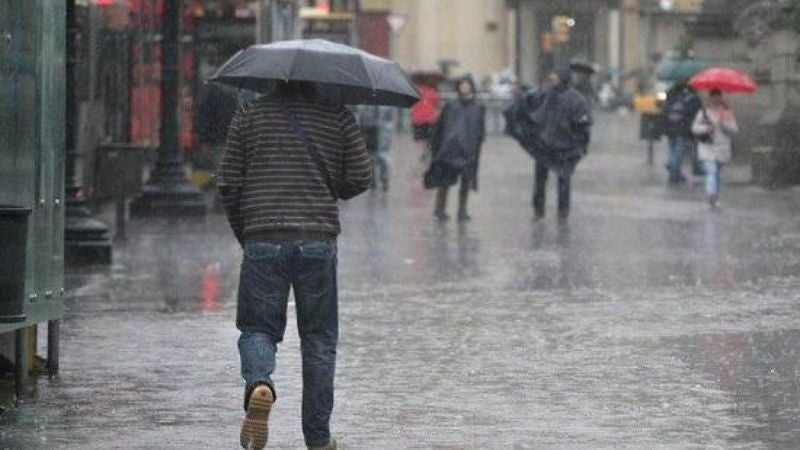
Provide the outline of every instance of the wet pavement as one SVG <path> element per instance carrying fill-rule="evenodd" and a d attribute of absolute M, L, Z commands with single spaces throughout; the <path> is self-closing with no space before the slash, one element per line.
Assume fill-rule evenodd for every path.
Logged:
<path fill-rule="evenodd" d="M 746 170 L 734 169 L 723 175 L 722 212 L 712 214 L 705 205 L 700 181 L 670 189 L 662 166 L 645 166 L 644 148 L 624 117 L 600 116 L 594 147 L 575 175 L 573 213 L 567 226 L 556 224 L 552 184 L 546 219 L 533 223 L 531 207 L 532 163 L 511 140 L 494 136 L 484 148 L 480 193 L 472 198 L 472 223 L 434 223 L 431 192 L 421 189 L 419 160 L 407 138 L 398 139 L 394 150 L 395 170 L 391 192 L 367 194 L 343 207 L 344 234 L 340 241 L 341 330 L 334 431 L 346 449 L 400 449 L 611 448 L 800 449 L 800 252 L 800 190 L 767 191 L 746 183 Z M 26 449 L 41 448 L 237 448 L 241 404 L 234 310 L 240 252 L 220 215 L 212 214 L 206 219 L 136 221 L 129 224 L 129 242 L 116 247 L 114 266 L 69 271 L 70 295 L 63 327 L 61 373 L 57 380 L 38 379 L 36 399 L 0 416 L 0 448 Z M 270 448 L 301 449 L 299 344 L 291 310 L 287 339 L 281 348 L 275 380 L 280 398 L 272 415 Z"/>

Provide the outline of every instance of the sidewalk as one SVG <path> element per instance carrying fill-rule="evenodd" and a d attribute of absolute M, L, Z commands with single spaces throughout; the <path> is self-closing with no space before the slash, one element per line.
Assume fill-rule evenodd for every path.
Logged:
<path fill-rule="evenodd" d="M 768 191 L 744 182 L 743 169 L 735 167 L 725 173 L 722 214 L 709 213 L 699 181 L 675 188 L 667 187 L 661 147 L 653 167 L 647 167 L 644 145 L 635 138 L 635 126 L 616 116 L 599 117 L 593 147 L 575 175 L 573 211 L 568 227 L 556 226 L 552 179 L 546 219 L 531 223 L 532 161 L 509 138 L 492 136 L 484 149 L 479 193 L 471 197 L 473 222 L 440 224 L 432 221 L 433 195 L 422 188 L 419 158 L 407 137 L 397 138 L 391 192 L 368 194 L 342 206 L 344 230 L 339 245 L 341 331 L 333 430 L 346 449 L 519 449 L 797 448 L 800 444 L 800 390 L 795 379 L 800 367 L 795 350 L 800 344 L 800 207 L 797 189 Z M 38 380 L 36 399 L 0 416 L 0 448 L 237 449 L 242 395 L 234 320 L 240 251 L 221 215 L 212 213 L 205 219 L 132 221 L 128 230 L 129 242 L 116 248 L 112 267 L 71 270 L 67 276 L 69 296 L 62 332 L 61 377 Z M 272 414 L 270 448 L 303 449 L 300 427 L 300 358 L 292 305 L 275 378 L 279 399 Z"/>

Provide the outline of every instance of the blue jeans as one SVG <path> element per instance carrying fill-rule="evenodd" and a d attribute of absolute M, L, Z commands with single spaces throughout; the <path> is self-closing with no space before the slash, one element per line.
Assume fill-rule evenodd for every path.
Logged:
<path fill-rule="evenodd" d="M 688 155 L 691 159 L 692 169 L 694 175 L 702 175 L 704 172 L 702 163 L 699 159 L 697 149 L 697 144 L 694 139 L 688 136 L 678 135 L 669 138 L 669 153 L 666 166 L 669 172 L 669 178 L 670 182 L 677 182 L 685 180 L 680 170 L 684 158 Z"/>
<path fill-rule="evenodd" d="M 721 163 L 715 160 L 703 160 L 704 167 L 706 175 L 706 191 L 709 196 L 719 197 L 720 189 L 720 181 Z"/>
<path fill-rule="evenodd" d="M 302 423 L 306 446 L 323 446 L 328 444 L 331 438 L 329 423 L 334 401 L 333 389 L 338 331 L 337 246 L 332 242 L 246 242 L 238 295 L 236 324 L 241 333 L 238 344 L 241 360 L 241 372 L 246 384 L 246 396 L 257 384 L 267 384 L 274 389 L 271 376 L 275 368 L 277 345 L 282 341 L 286 325 L 286 317 L 289 289 L 293 288 L 296 306 L 298 329 L 301 341 L 303 384 L 302 407 Z"/>
<path fill-rule="evenodd" d="M 679 135 L 669 138 L 669 150 L 670 150 L 667 162 L 667 168 L 669 172 L 669 182 L 677 182 L 683 180 L 684 178 L 681 172 L 681 166 L 685 155 L 691 151 L 691 138 Z"/>

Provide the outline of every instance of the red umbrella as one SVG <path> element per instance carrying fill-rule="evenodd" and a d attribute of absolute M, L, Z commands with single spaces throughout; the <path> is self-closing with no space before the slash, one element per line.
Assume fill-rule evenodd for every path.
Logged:
<path fill-rule="evenodd" d="M 733 69 L 723 68 L 710 68 L 700 72 L 690 79 L 689 84 L 692 87 L 699 90 L 709 90 L 718 89 L 725 93 L 754 93 L 758 88 L 757 84 L 747 75 Z"/>

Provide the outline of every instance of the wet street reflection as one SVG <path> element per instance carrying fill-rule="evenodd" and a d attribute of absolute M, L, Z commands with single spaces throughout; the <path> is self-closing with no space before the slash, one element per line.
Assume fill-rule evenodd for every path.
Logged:
<path fill-rule="evenodd" d="M 471 198 L 471 223 L 438 222 L 433 219 L 433 193 L 422 188 L 419 157 L 407 136 L 396 137 L 391 191 L 368 194 L 343 206 L 344 233 L 339 243 L 341 329 L 334 431 L 347 449 L 644 448 L 800 448 L 800 383 L 797 350 L 800 346 L 800 207 L 796 191 L 766 191 L 731 178 L 720 213 L 707 210 L 700 181 L 670 188 L 660 164 L 646 166 L 644 151 L 624 116 L 599 115 L 595 143 L 574 177 L 572 215 L 568 224 L 558 225 L 552 203 L 545 218 L 534 223 L 531 205 L 532 161 L 509 138 L 491 136 L 484 149 L 481 192 Z M 37 400 L 0 416 L 0 448 L 183 448 L 235 448 L 241 409 L 234 315 L 241 252 L 219 211 L 203 219 L 133 221 L 110 269 L 88 268 L 68 272 L 70 293 L 64 327 L 60 378 L 38 380 Z M 281 394 L 271 424 L 270 444 L 275 448 L 300 448 L 300 363 L 293 307 L 275 381 Z"/>

